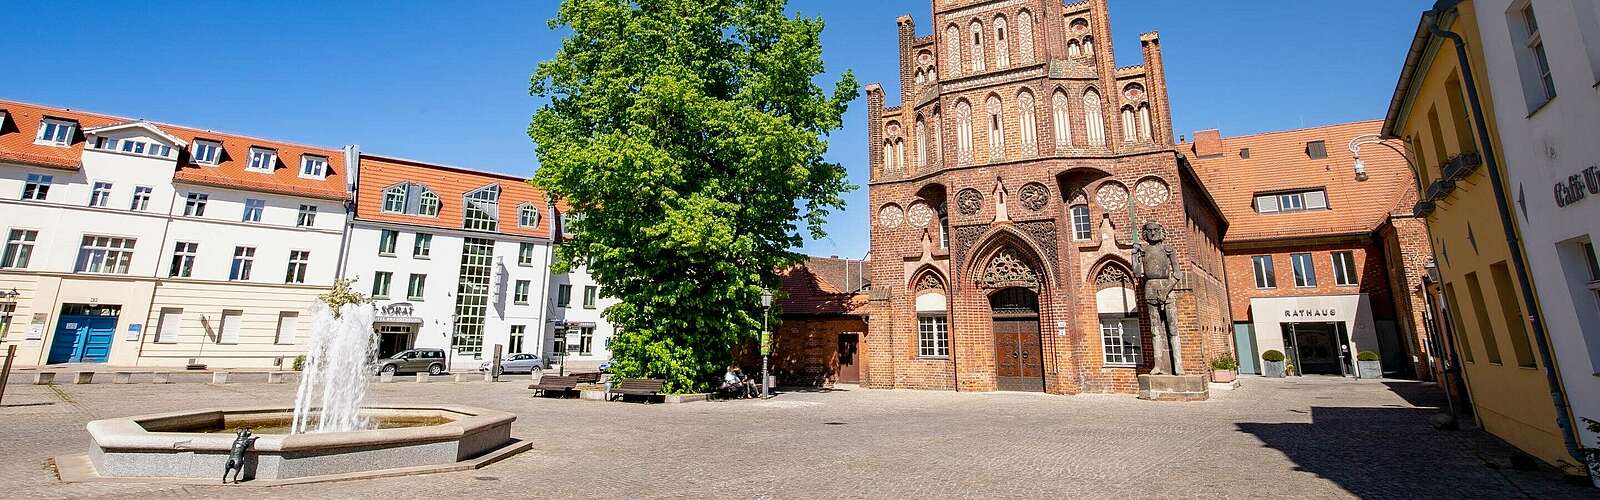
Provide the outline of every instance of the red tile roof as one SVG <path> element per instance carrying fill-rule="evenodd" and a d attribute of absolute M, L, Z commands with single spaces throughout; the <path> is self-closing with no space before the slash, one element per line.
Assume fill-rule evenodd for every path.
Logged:
<path fill-rule="evenodd" d="M 186 150 L 180 153 L 174 176 L 174 181 L 254 191 L 337 200 L 345 200 L 345 168 L 342 150 L 307 146 L 234 134 L 222 133 L 170 124 L 150 122 L 163 131 L 191 144 L 197 138 L 221 142 L 223 149 L 218 166 L 193 164 Z M 0 109 L 10 114 L 7 126 L 0 130 L 0 160 L 39 166 L 76 170 L 81 167 L 81 158 L 85 144 L 83 130 L 133 121 L 128 118 L 37 105 L 0 99 Z M 69 148 L 34 144 L 39 125 L 44 117 L 77 121 L 78 126 Z M 277 150 L 278 164 L 271 174 L 245 171 L 251 146 Z M 325 179 L 310 179 L 298 177 L 302 153 L 327 157 L 327 174 Z"/>
<path fill-rule="evenodd" d="M 1224 238 L 1224 243 L 1292 238 L 1310 238 L 1370 233 L 1385 222 L 1391 213 L 1409 212 L 1406 195 L 1414 189 L 1411 172 L 1405 158 L 1384 144 L 1366 144 L 1360 149 L 1367 174 L 1366 181 L 1357 180 L 1354 170 L 1355 159 L 1348 146 L 1355 137 L 1380 132 L 1381 119 L 1225 138 L 1221 140 L 1221 154 L 1202 156 L 1196 152 L 1194 142 L 1179 145 L 1189 153 L 1189 160 L 1230 223 Z M 1303 189 L 1322 188 L 1326 190 L 1329 209 L 1287 213 L 1256 213 L 1253 197 L 1259 193 Z M 1307 142 L 1325 140 L 1327 158 L 1313 159 L 1307 155 Z M 1386 143 L 1404 151 L 1405 143 L 1395 140 Z M 1239 150 L 1249 148 L 1249 158 L 1242 158 Z"/>
<path fill-rule="evenodd" d="M 403 159 L 362 154 L 360 160 L 360 173 L 356 217 L 360 220 L 387 222 L 461 230 L 464 222 L 463 200 L 466 194 L 492 184 L 500 185 L 498 233 L 549 238 L 554 224 L 548 208 L 549 198 L 546 193 L 528 183 L 525 178 L 506 174 L 493 173 Z M 383 190 L 406 181 L 422 185 L 440 196 L 441 206 L 438 216 L 427 216 L 382 212 Z M 531 203 L 539 210 L 540 218 L 535 228 L 518 226 L 518 209 L 525 203 Z M 566 204 L 558 201 L 557 208 L 565 211 Z"/>
<path fill-rule="evenodd" d="M 780 288 L 785 294 L 777 302 L 779 313 L 785 315 L 858 315 L 863 313 L 868 300 L 866 293 L 854 293 L 842 291 L 828 279 L 811 270 L 811 264 L 825 264 L 813 258 L 811 262 L 805 263 L 780 271 L 782 280 Z"/>

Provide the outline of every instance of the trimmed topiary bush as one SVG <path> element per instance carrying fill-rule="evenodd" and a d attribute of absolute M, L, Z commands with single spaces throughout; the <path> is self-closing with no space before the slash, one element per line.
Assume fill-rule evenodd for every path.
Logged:
<path fill-rule="evenodd" d="M 1371 351 L 1362 351 L 1358 353 L 1358 361 L 1379 361 L 1379 355 Z"/>
<path fill-rule="evenodd" d="M 1268 350 L 1262 353 L 1262 360 L 1273 362 L 1279 362 L 1284 361 L 1285 357 L 1283 352 L 1276 350 Z"/>

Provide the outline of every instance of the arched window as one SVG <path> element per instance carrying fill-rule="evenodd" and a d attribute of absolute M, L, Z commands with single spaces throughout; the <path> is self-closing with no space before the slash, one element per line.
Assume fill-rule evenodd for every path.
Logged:
<path fill-rule="evenodd" d="M 958 160 L 961 165 L 970 165 L 973 161 L 973 136 L 972 111 L 970 103 L 964 99 L 957 102 L 957 118 Z"/>
<path fill-rule="evenodd" d="M 926 84 L 925 74 L 922 69 L 918 69 L 915 73 L 915 83 L 919 86 Z"/>
<path fill-rule="evenodd" d="M 904 138 L 896 138 L 894 141 L 894 152 L 895 158 L 894 158 L 897 170 L 905 171 L 905 155 Z"/>
<path fill-rule="evenodd" d="M 1082 51 L 1080 43 L 1076 40 L 1070 40 L 1067 44 L 1067 52 L 1070 59 L 1077 59 L 1082 57 Z"/>
<path fill-rule="evenodd" d="M 405 208 L 409 184 L 401 184 L 389 188 L 385 190 L 382 211 L 386 212 L 401 213 L 405 212 Z"/>
<path fill-rule="evenodd" d="M 989 162 L 1000 161 L 1005 158 L 1005 143 L 1002 114 L 1003 108 L 1002 103 L 998 96 L 991 95 L 987 100 L 988 122 Z"/>
<path fill-rule="evenodd" d="M 383 193 L 383 204 L 381 210 L 385 212 L 429 216 L 437 216 L 440 204 L 438 196 L 426 187 L 420 184 L 407 182 L 386 188 Z"/>
<path fill-rule="evenodd" d="M 972 68 L 974 72 L 983 72 L 986 68 L 986 57 L 984 52 L 983 37 L 983 27 L 980 21 L 975 20 L 970 24 L 970 29 L 972 40 Z"/>
<path fill-rule="evenodd" d="M 1091 88 L 1086 91 L 1083 97 L 1084 105 L 1085 123 L 1088 136 L 1088 143 L 1092 146 L 1105 146 L 1105 126 L 1102 114 L 1101 98 L 1097 91 Z"/>
<path fill-rule="evenodd" d="M 894 164 L 893 145 L 892 141 L 885 141 L 882 151 L 882 162 L 885 174 L 893 173 L 897 170 Z"/>
<path fill-rule="evenodd" d="M 950 232 L 949 217 L 947 209 L 947 204 L 942 203 L 938 206 L 939 228 L 939 239 L 938 243 L 940 249 L 948 250 L 950 248 L 949 243 Z"/>
<path fill-rule="evenodd" d="M 923 119 L 919 117 L 915 124 L 915 140 L 916 144 L 915 155 L 916 166 L 919 171 L 927 165 L 928 139 L 926 125 Z"/>
<path fill-rule="evenodd" d="M 1134 142 L 1137 134 L 1137 127 L 1134 109 L 1131 105 L 1122 107 L 1121 111 L 1122 137 L 1124 142 Z"/>
<path fill-rule="evenodd" d="M 932 117 L 933 127 L 932 131 L 931 162 L 935 165 L 941 165 L 943 156 L 942 149 L 942 117 L 940 112 L 936 108 Z"/>
<path fill-rule="evenodd" d="M 1022 64 L 1031 64 L 1034 62 L 1033 43 L 1033 18 L 1031 14 L 1028 10 L 1021 10 L 1018 14 L 1016 29 L 1016 35 L 1018 43 L 1020 60 Z"/>
<path fill-rule="evenodd" d="M 1058 89 L 1052 97 L 1052 112 L 1055 143 L 1058 148 L 1070 147 L 1072 140 L 1070 126 L 1069 99 L 1064 91 Z"/>
<path fill-rule="evenodd" d="M 1132 275 L 1121 265 L 1108 263 L 1096 273 L 1095 281 L 1096 293 L 1095 298 L 1100 327 L 1104 366 L 1133 367 L 1138 365 L 1140 357 L 1140 341 L 1137 298 L 1135 294 Z"/>
<path fill-rule="evenodd" d="M 931 281 L 930 286 L 937 287 L 924 289 L 916 296 L 915 305 L 918 318 L 918 356 L 926 358 L 941 358 L 949 356 L 950 350 L 947 300 L 943 290 L 942 280 L 932 274 L 928 274 L 918 281 Z M 918 287 L 924 286 L 918 283 Z"/>
<path fill-rule="evenodd" d="M 1018 112 L 1020 143 L 1024 154 L 1030 156 L 1037 154 L 1037 135 L 1036 104 L 1033 94 L 1028 89 L 1023 89 L 1018 96 L 1019 114 Z"/>
<path fill-rule="evenodd" d="M 1085 37 L 1083 45 L 1084 56 L 1089 57 L 1094 57 L 1094 42 L 1092 37 Z"/>
<path fill-rule="evenodd" d="M 434 193 L 424 188 L 419 197 L 418 210 L 418 215 L 429 216 L 438 216 L 440 209 L 440 201 L 438 196 Z"/>
<path fill-rule="evenodd" d="M 1141 140 L 1146 141 L 1152 140 L 1153 134 L 1153 130 L 1150 113 L 1150 107 L 1148 103 L 1142 103 L 1139 108 L 1139 136 Z"/>
<path fill-rule="evenodd" d="M 1010 62 L 1009 45 L 1007 37 L 1007 24 L 1005 16 L 998 16 L 994 19 L 995 29 L 995 47 L 997 58 L 997 67 L 1002 69 L 1008 67 Z"/>
<path fill-rule="evenodd" d="M 518 226 L 522 227 L 526 227 L 530 228 L 537 227 L 539 223 L 539 210 L 531 203 L 524 203 L 519 206 Z"/>
<path fill-rule="evenodd" d="M 1092 239 L 1092 224 L 1088 205 L 1075 205 L 1070 208 L 1070 213 L 1073 232 L 1073 240 L 1078 241 L 1086 241 Z"/>
<path fill-rule="evenodd" d="M 945 47 L 947 66 L 950 75 L 957 76 L 961 74 L 962 67 L 961 56 L 961 34 L 960 29 L 953 24 L 947 27 L 945 34 Z"/>

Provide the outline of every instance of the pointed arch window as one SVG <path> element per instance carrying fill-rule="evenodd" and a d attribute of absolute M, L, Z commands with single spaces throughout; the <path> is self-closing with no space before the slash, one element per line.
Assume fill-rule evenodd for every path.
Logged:
<path fill-rule="evenodd" d="M 1135 141 L 1137 133 L 1137 126 L 1134 108 L 1130 105 L 1125 105 L 1121 110 L 1122 138 L 1124 142 L 1130 143 Z"/>
<path fill-rule="evenodd" d="M 1030 156 L 1036 155 L 1038 151 L 1037 144 L 1037 128 L 1036 105 L 1034 97 L 1031 91 L 1024 89 L 1018 94 L 1020 144 L 1025 155 Z"/>
<path fill-rule="evenodd" d="M 1033 18 L 1031 14 L 1028 10 L 1021 10 L 1018 14 L 1016 26 L 1016 37 L 1017 37 L 1019 57 L 1022 64 L 1031 64 L 1034 62 L 1033 41 Z"/>
<path fill-rule="evenodd" d="M 932 130 L 931 163 L 934 165 L 942 165 L 943 158 L 942 147 L 942 117 L 940 112 L 936 108 L 932 117 Z"/>
<path fill-rule="evenodd" d="M 1067 51 L 1069 59 L 1077 59 L 1082 57 L 1082 53 L 1081 44 L 1076 40 L 1070 40 L 1067 45 Z"/>
<path fill-rule="evenodd" d="M 950 246 L 949 237 L 950 239 L 950 222 L 947 203 L 942 203 L 938 205 L 939 228 L 939 248 L 943 250 L 949 250 Z"/>
<path fill-rule="evenodd" d="M 928 139 L 925 121 L 919 116 L 914 126 L 915 139 L 915 164 L 919 170 L 927 165 Z"/>
<path fill-rule="evenodd" d="M 898 137 L 894 139 L 894 159 L 897 171 L 905 171 L 905 142 L 903 138 Z"/>
<path fill-rule="evenodd" d="M 498 230 L 498 224 L 500 188 L 497 183 L 480 188 L 465 195 L 464 200 L 463 228 L 471 230 L 494 231 Z"/>
<path fill-rule="evenodd" d="M 882 147 L 882 161 L 884 172 L 887 174 L 893 173 L 897 171 L 894 164 L 893 145 L 892 141 L 885 141 Z"/>
<path fill-rule="evenodd" d="M 1139 364 L 1141 347 L 1138 316 L 1138 303 L 1132 276 L 1122 265 L 1108 263 L 1096 273 L 1095 282 L 1096 293 L 1095 298 L 1099 320 L 1104 364 L 1109 367 L 1133 367 Z"/>
<path fill-rule="evenodd" d="M 983 27 L 980 21 L 974 20 L 970 26 L 970 30 L 972 39 L 972 66 L 973 72 L 983 72 L 986 68 L 986 57 L 984 52 L 983 37 Z"/>
<path fill-rule="evenodd" d="M 970 103 L 963 99 L 956 104 L 957 120 L 958 157 L 961 165 L 970 165 L 973 161 L 973 138 L 972 111 Z"/>
<path fill-rule="evenodd" d="M 439 198 L 436 194 L 421 184 L 407 182 L 395 185 L 385 189 L 383 193 L 383 203 L 381 208 L 382 212 L 429 216 L 437 216 L 439 209 Z"/>
<path fill-rule="evenodd" d="M 1098 92 L 1091 88 L 1086 91 L 1083 97 L 1084 105 L 1085 124 L 1088 137 L 1088 143 L 1092 146 L 1105 146 L 1105 126 L 1102 114 L 1101 98 Z"/>
<path fill-rule="evenodd" d="M 996 62 L 997 68 L 1004 69 L 1010 65 L 1009 41 L 1007 37 L 1007 19 L 1003 16 L 998 16 L 994 19 L 995 29 L 995 49 L 997 58 Z"/>
<path fill-rule="evenodd" d="M 998 96 L 991 95 L 988 99 L 986 105 L 988 118 L 989 162 L 1005 160 L 1005 140 L 1002 115 L 1003 107 L 1001 100 Z"/>
<path fill-rule="evenodd" d="M 1094 42 L 1092 37 L 1085 37 L 1083 44 L 1083 52 L 1085 57 L 1094 57 Z"/>
<path fill-rule="evenodd" d="M 1139 131 L 1139 138 L 1143 141 L 1151 141 L 1153 137 L 1153 129 L 1151 121 L 1150 107 L 1147 102 L 1141 104 L 1138 111 Z"/>
<path fill-rule="evenodd" d="M 1052 97 L 1052 109 L 1053 127 L 1055 143 L 1058 148 L 1070 147 L 1072 141 L 1070 124 L 1069 99 L 1064 91 L 1056 90 Z"/>
<path fill-rule="evenodd" d="M 945 34 L 945 48 L 947 65 L 950 75 L 955 76 L 959 76 L 962 72 L 961 49 L 961 34 L 960 29 L 953 24 L 947 27 Z"/>

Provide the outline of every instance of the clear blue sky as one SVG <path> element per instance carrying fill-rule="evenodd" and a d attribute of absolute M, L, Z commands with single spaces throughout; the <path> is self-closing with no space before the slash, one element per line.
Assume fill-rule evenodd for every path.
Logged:
<path fill-rule="evenodd" d="M 561 35 L 546 28 L 557 0 L 513 2 L 269 2 L 12 2 L 0 11 L 0 46 L 15 57 L 0 80 L 0 97 L 328 146 L 358 144 L 372 152 L 518 174 L 531 174 L 537 165 L 525 127 L 540 101 L 527 94 L 528 78 L 537 61 L 553 56 Z M 1353 0 L 1345 2 L 1262 0 L 1111 0 L 1117 65 L 1140 64 L 1138 33 L 1161 31 L 1176 130 L 1183 134 L 1215 126 L 1230 135 L 1383 117 L 1417 19 L 1432 0 Z M 881 82 L 890 96 L 898 95 L 895 17 L 909 13 L 917 19 L 921 36 L 928 33 L 930 9 L 928 0 L 792 0 L 792 10 L 827 19 L 824 41 L 828 88 L 842 69 L 853 69 L 863 82 Z M 832 135 L 830 159 L 846 166 L 860 189 L 846 196 L 850 208 L 831 217 L 826 240 L 808 241 L 803 251 L 816 255 L 862 256 L 867 252 L 866 163 L 864 99 L 852 104 L 845 127 Z"/>

